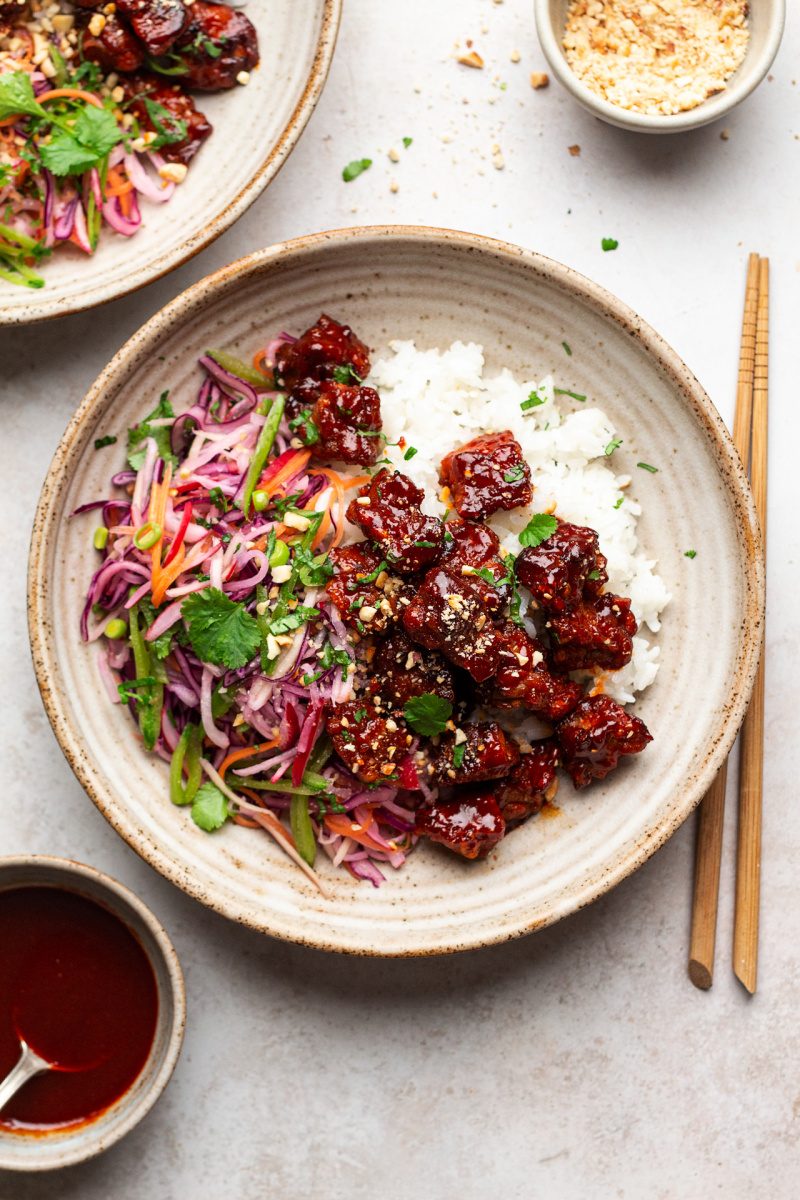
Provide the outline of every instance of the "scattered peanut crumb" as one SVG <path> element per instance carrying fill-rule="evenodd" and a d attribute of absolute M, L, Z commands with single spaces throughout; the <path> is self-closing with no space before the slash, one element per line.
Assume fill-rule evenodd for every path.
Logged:
<path fill-rule="evenodd" d="M 482 69 L 484 65 L 483 60 L 479 54 L 473 50 L 468 53 L 457 57 L 457 61 L 461 64 L 473 68 Z"/>
<path fill-rule="evenodd" d="M 495 169 L 500 170 L 504 169 L 504 159 L 499 147 L 495 147 L 493 152 L 492 163 Z"/>
<path fill-rule="evenodd" d="M 568 148 L 570 155 L 576 157 L 580 155 L 581 149 L 579 145 L 575 144 L 576 145 L 569 146 Z"/>
<path fill-rule="evenodd" d="M 513 63 L 518 63 L 521 57 L 519 51 L 515 49 L 513 49 L 510 54 L 510 61 Z"/>
<path fill-rule="evenodd" d="M 250 79 L 250 74 L 247 70 L 242 70 L 237 74 L 236 79 L 239 84 L 243 86 L 248 84 Z"/>
<path fill-rule="evenodd" d="M 187 174 L 188 168 L 186 164 L 169 162 L 159 168 L 158 173 L 160 178 L 166 182 L 171 182 L 177 184 L 182 183 Z"/>
<path fill-rule="evenodd" d="M 547 73 L 541 72 L 532 72 L 530 76 L 531 87 L 537 90 L 548 86 L 549 82 L 549 77 Z"/>
<path fill-rule="evenodd" d="M 390 182 L 390 192 L 397 193 L 399 189 L 399 184 L 395 181 Z"/>
<path fill-rule="evenodd" d="M 89 31 L 94 37 L 98 37 L 102 32 L 106 23 L 106 18 L 100 13 L 95 13 L 89 21 L 88 26 Z"/>
<path fill-rule="evenodd" d="M 730 136 L 730 130 L 725 129 L 721 131 L 720 136 L 722 140 L 728 140 Z"/>
<path fill-rule="evenodd" d="M 693 108 L 709 96 L 725 89 L 726 81 L 743 60 L 749 37 L 746 21 L 749 0 L 640 0 L 572 0 L 568 10 L 563 44 L 569 66 L 591 91 L 620 108 L 650 115 L 670 115 Z"/>
<path fill-rule="evenodd" d="M 391 148 L 388 152 L 388 156 L 390 160 L 395 163 L 399 162 L 400 157 L 398 152 L 395 148 Z"/>

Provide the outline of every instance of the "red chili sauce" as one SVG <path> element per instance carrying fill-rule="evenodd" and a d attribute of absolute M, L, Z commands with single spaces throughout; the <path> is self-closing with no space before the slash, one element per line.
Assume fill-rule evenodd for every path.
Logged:
<path fill-rule="evenodd" d="M 100 1114 L 128 1090 L 144 1066 L 153 1042 L 158 1012 L 157 988 L 151 964 L 137 938 L 120 919 L 97 903 L 67 889 L 31 886 L 0 891 L 0 1078 L 4 1078 L 19 1058 L 21 1036 L 37 1054 L 58 1067 L 29 1080 L 0 1112 L 0 1125 L 17 1131 L 38 1130 L 83 1123 Z"/>

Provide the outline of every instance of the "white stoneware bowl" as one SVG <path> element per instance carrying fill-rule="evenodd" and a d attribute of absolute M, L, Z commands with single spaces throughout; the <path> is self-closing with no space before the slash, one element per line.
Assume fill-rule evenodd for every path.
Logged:
<path fill-rule="evenodd" d="M 140 942 L 153 968 L 158 994 L 158 1016 L 155 1036 L 147 1062 L 131 1088 L 95 1120 L 76 1128 L 35 1135 L 11 1132 L 0 1127 L 0 1168 L 23 1171 L 41 1171 L 72 1165 L 103 1152 L 130 1131 L 154 1105 L 168 1083 L 180 1053 L 185 1025 L 185 995 L 181 969 L 170 939 L 152 912 L 125 886 L 93 868 L 67 859 L 39 855 L 0 857 L 0 891 L 23 886 L 46 886 L 73 890 L 97 902 L 120 918 Z"/>
<path fill-rule="evenodd" d="M 781 41 L 785 20 L 785 0 L 751 0 L 748 21 L 750 35 L 744 60 L 728 81 L 725 89 L 694 108 L 674 115 L 654 116 L 628 111 L 603 99 L 585 85 L 572 70 L 568 64 L 562 42 L 570 0 L 534 0 L 536 26 L 541 46 L 552 72 L 586 110 L 610 124 L 643 133 L 669 133 L 684 132 L 710 123 L 726 115 L 755 89 L 769 71 Z"/>
<path fill-rule="evenodd" d="M 165 205 L 142 200 L 143 225 L 132 239 L 104 228 L 97 251 L 90 257 L 68 244 L 41 265 L 46 285 L 37 291 L 0 281 L 0 324 L 28 323 L 81 311 L 127 294 L 161 277 L 199 252 L 232 225 L 265 189 L 287 159 L 302 132 L 321 94 L 335 46 L 343 0 L 249 0 L 245 12 L 258 31 L 261 61 L 246 86 L 215 94 L 193 93 L 198 108 L 207 115 L 215 130 L 192 164 L 186 178 Z"/>
<path fill-rule="evenodd" d="M 722 420 L 695 378 L 662 339 L 619 300 L 571 270 L 529 251 L 474 235 L 430 229 L 378 227 L 318 234 L 256 253 L 197 284 L 158 313 L 126 344 L 95 383 L 64 435 L 47 476 L 34 526 L 29 575 L 30 632 L 38 681 L 51 723 L 73 769 L 95 803 L 122 836 L 160 872 L 213 909 L 273 935 L 325 948 L 388 955 L 444 952 L 499 941 L 556 921 L 614 886 L 664 843 L 697 804 L 731 746 L 746 709 L 762 640 L 764 569 L 758 524 L 745 475 Z M 325 901 L 267 836 L 231 825 L 209 836 L 169 801 L 166 764 L 143 754 L 126 711 L 109 704 L 92 650 L 81 644 L 77 624 L 94 559 L 91 518 L 67 520 L 78 504 L 107 495 L 110 474 L 122 466 L 123 451 L 94 453 L 94 437 L 124 430 L 144 415 L 164 387 L 179 408 L 191 405 L 201 374 L 195 359 L 211 344 L 248 357 L 278 330 L 302 331 L 324 311 L 349 322 L 374 351 L 385 351 L 390 338 L 415 339 L 419 347 L 445 347 L 458 338 L 483 344 L 489 372 L 507 366 L 529 379 L 553 370 L 562 386 L 588 394 L 602 404 L 625 440 L 614 465 L 633 474 L 636 497 L 645 505 L 639 535 L 673 595 L 660 636 L 662 671 L 636 707 L 656 738 L 647 751 L 580 795 L 562 782 L 556 818 L 532 820 L 503 841 L 489 861 L 470 863 L 427 843 L 378 890 L 337 874 L 335 897 Z M 658 475 L 635 470 L 641 460 L 660 467 Z M 324 861 L 319 869 L 333 880 L 334 870 Z"/>

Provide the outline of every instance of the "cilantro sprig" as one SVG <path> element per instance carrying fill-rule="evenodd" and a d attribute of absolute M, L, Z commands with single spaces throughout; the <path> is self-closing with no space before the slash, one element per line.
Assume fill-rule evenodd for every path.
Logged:
<path fill-rule="evenodd" d="M 187 625 L 189 638 L 195 652 L 202 661 L 235 669 L 243 667 L 255 657 L 261 642 L 261 637 L 256 619 L 246 612 L 243 605 L 231 599 L 218 589 L 208 588 L 190 595 L 183 601 L 182 616 Z"/>
<path fill-rule="evenodd" d="M 452 706 L 449 701 L 433 693 L 425 693 L 408 700 L 404 706 L 403 712 L 406 720 L 412 729 L 425 736 L 432 736 L 443 732 L 452 714 Z"/>
<path fill-rule="evenodd" d="M 558 520 L 550 514 L 540 513 L 534 515 L 526 526 L 519 534 L 519 541 L 522 546 L 535 548 L 552 535 L 558 527 Z"/>
<path fill-rule="evenodd" d="M 169 427 L 163 426 L 151 427 L 150 422 L 156 419 L 174 418 L 175 413 L 168 399 L 168 391 L 163 391 L 156 408 L 142 421 L 128 430 L 128 462 L 131 468 L 138 471 L 144 463 L 146 452 L 143 443 L 150 437 L 154 438 L 158 447 L 158 453 L 165 463 L 170 462 L 176 468 L 177 460 L 171 450 Z"/>

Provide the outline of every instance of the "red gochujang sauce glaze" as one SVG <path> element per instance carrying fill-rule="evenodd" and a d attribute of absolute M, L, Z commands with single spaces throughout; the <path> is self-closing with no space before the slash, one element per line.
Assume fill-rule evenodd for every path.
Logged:
<path fill-rule="evenodd" d="M 18 1060 L 22 1036 L 32 1049 L 59 1068 L 30 1079 L 0 1112 L 0 1127 L 32 1131 L 85 1123 L 109 1107 L 130 1088 L 145 1064 L 153 1042 L 158 1014 L 158 994 L 152 967 L 139 941 L 122 921 L 99 904 L 70 890 L 29 886 L 0 891 L 0 1079 L 5 1076 Z"/>

